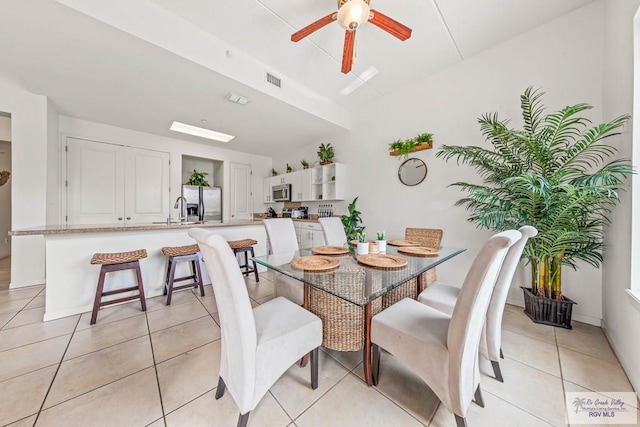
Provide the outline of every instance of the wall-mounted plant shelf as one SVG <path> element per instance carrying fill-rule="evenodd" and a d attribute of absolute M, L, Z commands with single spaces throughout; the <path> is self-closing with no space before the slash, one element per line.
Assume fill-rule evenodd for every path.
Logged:
<path fill-rule="evenodd" d="M 420 151 L 430 149 L 432 148 L 432 142 L 428 142 L 430 143 L 421 143 L 412 148 L 411 151 L 412 152 Z M 397 156 L 401 154 L 399 149 L 396 149 L 389 152 L 390 156 Z"/>

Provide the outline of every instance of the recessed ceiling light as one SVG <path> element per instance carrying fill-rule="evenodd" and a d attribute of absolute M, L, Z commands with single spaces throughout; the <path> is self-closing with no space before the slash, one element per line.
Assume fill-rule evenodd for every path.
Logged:
<path fill-rule="evenodd" d="M 175 121 L 174 120 L 171 126 L 170 125 L 170 130 L 182 133 L 200 137 L 217 141 L 224 142 L 228 142 L 235 138 L 235 136 L 222 133 L 203 128 L 190 125 Z"/>

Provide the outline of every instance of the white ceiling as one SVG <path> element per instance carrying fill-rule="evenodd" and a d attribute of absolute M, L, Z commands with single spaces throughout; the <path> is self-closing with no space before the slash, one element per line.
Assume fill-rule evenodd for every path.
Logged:
<path fill-rule="evenodd" d="M 186 139 L 264 155 L 322 139 L 349 128 L 348 116 L 365 104 L 449 66 L 588 3 L 593 0 L 371 0 L 372 7 L 413 29 L 412 37 L 403 43 L 369 23 L 356 32 L 356 58 L 352 72 L 344 76 L 340 71 L 344 31 L 334 22 L 298 43 L 291 43 L 290 34 L 337 9 L 335 0 L 93 0 L 0 0 L 3 21 L 0 27 L 0 71 L 32 92 L 48 96 L 62 114 L 165 136 L 177 137 L 167 128 L 173 119 L 200 126 L 201 119 L 207 119 L 206 127 L 238 136 L 229 144 L 207 142 L 196 137 Z M 265 69 L 284 79 L 282 92 L 264 84 Z M 243 107 L 223 98 L 230 90 L 253 100 Z M 358 76 L 373 66 L 379 72 L 365 83 Z M 363 84 L 346 97 L 339 92 L 356 81 Z"/>

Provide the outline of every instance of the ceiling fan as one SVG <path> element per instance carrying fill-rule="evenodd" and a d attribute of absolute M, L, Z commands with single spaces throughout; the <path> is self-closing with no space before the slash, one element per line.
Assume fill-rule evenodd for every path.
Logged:
<path fill-rule="evenodd" d="M 404 25 L 375 10 L 369 8 L 369 4 L 370 0 L 337 0 L 339 10 L 319 19 L 311 24 L 292 34 L 291 39 L 293 42 L 297 42 L 332 22 L 337 20 L 341 27 L 345 29 L 345 35 L 341 71 L 346 74 L 350 72 L 352 67 L 355 36 L 356 29 L 363 25 L 368 21 L 385 31 L 403 41 L 411 37 L 412 30 Z"/>

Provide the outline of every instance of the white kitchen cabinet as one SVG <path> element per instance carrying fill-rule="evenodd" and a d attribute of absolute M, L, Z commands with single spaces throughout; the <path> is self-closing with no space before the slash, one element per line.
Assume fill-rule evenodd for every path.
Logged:
<path fill-rule="evenodd" d="M 291 184 L 291 201 L 345 200 L 346 196 L 346 166 L 342 164 L 334 163 L 331 164 L 275 176 L 276 177 L 265 178 L 264 189 L 265 192 L 264 203 L 271 203 L 271 189 L 267 189 L 267 180 L 269 180 L 269 185 L 274 186 L 284 184 Z"/>
<path fill-rule="evenodd" d="M 308 248 L 325 245 L 325 240 L 321 225 L 319 223 L 307 222 L 300 222 L 298 221 L 294 223 L 298 240 L 299 248 Z"/>
<path fill-rule="evenodd" d="M 170 213 L 169 174 L 169 153 L 123 146 L 68 137 L 66 150 L 67 162 L 65 183 L 67 191 L 67 207 L 66 220 L 68 224 L 146 223 L 166 220 Z"/>
<path fill-rule="evenodd" d="M 271 191 L 272 183 L 272 177 L 268 177 L 263 179 L 263 202 L 266 203 L 272 203 L 272 189 Z"/>

